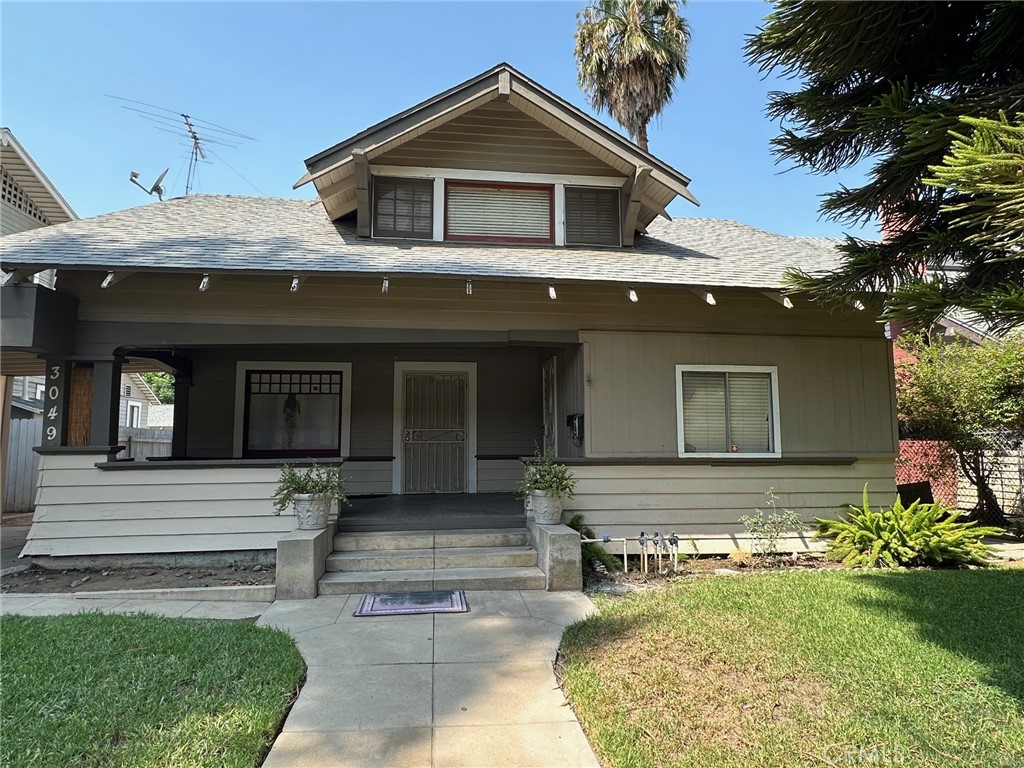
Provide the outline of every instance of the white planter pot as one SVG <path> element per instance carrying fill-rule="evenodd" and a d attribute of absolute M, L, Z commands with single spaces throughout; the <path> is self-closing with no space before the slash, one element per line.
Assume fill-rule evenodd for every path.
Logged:
<path fill-rule="evenodd" d="M 535 521 L 539 524 L 555 525 L 560 524 L 562 512 L 562 498 L 550 496 L 543 492 L 534 490 L 530 492 Z"/>
<path fill-rule="evenodd" d="M 298 530 L 318 530 L 326 528 L 331 504 L 331 500 L 328 496 L 307 494 L 295 494 L 293 498 L 293 505 L 298 523 Z"/>

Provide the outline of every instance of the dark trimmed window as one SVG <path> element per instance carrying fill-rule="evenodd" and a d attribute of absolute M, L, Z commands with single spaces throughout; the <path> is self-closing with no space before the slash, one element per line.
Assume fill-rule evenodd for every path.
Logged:
<path fill-rule="evenodd" d="M 428 179 L 373 177 L 373 235 L 382 237 L 433 239 L 433 181 Z"/>
<path fill-rule="evenodd" d="M 554 188 L 549 185 L 535 185 L 450 181 L 445 184 L 445 240 L 454 240 L 552 244 L 554 240 Z"/>
<path fill-rule="evenodd" d="M 616 188 L 586 187 L 573 187 L 567 186 L 564 191 L 565 195 L 565 244 L 579 244 L 621 246 L 620 227 L 620 190 Z"/>
<path fill-rule="evenodd" d="M 340 452 L 343 374 L 339 371 L 295 370 L 247 370 L 245 376 L 245 404 L 243 457 L 280 457 L 337 456 Z"/>

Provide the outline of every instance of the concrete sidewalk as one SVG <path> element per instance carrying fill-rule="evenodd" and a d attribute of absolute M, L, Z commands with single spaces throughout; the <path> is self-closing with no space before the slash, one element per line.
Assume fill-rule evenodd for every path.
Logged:
<path fill-rule="evenodd" d="M 571 709 L 567 706 L 553 674 L 552 664 L 564 627 L 593 611 L 593 604 L 584 594 L 526 591 L 467 592 L 470 613 L 358 618 L 351 616 L 361 596 L 320 597 L 314 601 L 276 601 L 257 623 L 291 632 L 308 665 L 308 679 L 264 765 L 268 768 L 356 766 L 541 767 L 600 766 Z"/>
<path fill-rule="evenodd" d="M 361 596 L 355 595 L 269 603 L 87 598 L 38 595 L 2 595 L 0 614 L 49 615 L 97 610 L 105 612 L 144 612 L 183 618 L 258 619 L 258 625 L 279 627 L 292 635 L 308 666 L 307 680 L 264 764 L 265 768 L 404 767 L 487 768 L 491 766 L 542 768 L 600 767 L 598 761 L 555 680 L 552 665 L 564 627 L 595 610 L 592 603 L 583 593 L 528 591 L 467 592 L 470 613 L 355 618 L 352 614 Z"/>
<path fill-rule="evenodd" d="M 10 567 L 20 564 L 29 564 L 28 559 L 19 561 L 18 557 L 26 542 L 27 536 L 31 526 L 20 526 L 2 525 L 0 529 L 0 570 L 4 570 Z"/>

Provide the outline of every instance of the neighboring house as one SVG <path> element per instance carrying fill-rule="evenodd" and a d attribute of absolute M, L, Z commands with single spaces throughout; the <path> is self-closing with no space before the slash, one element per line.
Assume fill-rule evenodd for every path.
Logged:
<path fill-rule="evenodd" d="M 0 127 L 0 237 L 76 220 L 77 216 L 71 207 L 8 128 Z M 7 370 L 0 368 L 0 493 L 6 511 L 10 505 L 12 496 L 7 478 L 8 466 L 22 473 L 34 475 L 35 456 L 28 461 L 8 454 L 10 439 L 10 418 L 29 419 L 38 417 L 40 409 L 35 397 L 35 384 L 12 379 Z M 53 269 L 33 273 L 30 279 L 35 283 L 53 288 L 55 277 Z M 18 442 L 19 450 L 31 450 L 27 431 Z M 20 476 L 13 481 L 23 489 L 31 485 L 31 478 Z M 24 499 L 33 494 L 18 492 L 17 499 Z"/>
<path fill-rule="evenodd" d="M 121 380 L 118 388 L 120 401 L 118 420 L 118 426 L 123 427 L 144 428 L 150 426 L 149 415 L 152 408 L 161 405 L 159 400 L 139 373 L 126 373 L 121 375 Z M 14 377 L 12 418 L 41 418 L 45 392 L 44 378 L 40 376 Z"/>
<path fill-rule="evenodd" d="M 65 225 L 34 236 L 13 236 L 3 243 L 5 270 L 61 270 L 57 292 L 21 282 L 3 288 L 3 314 L 32 318 L 16 328 L 4 322 L 2 364 L 15 371 L 47 376 L 47 408 L 57 408 L 43 452 L 45 496 L 24 554 L 53 555 L 269 550 L 296 524 L 293 516 L 274 516 L 270 500 L 283 459 L 340 462 L 353 494 L 512 493 L 522 474 L 520 459 L 542 446 L 571 466 L 579 482 L 573 506 L 599 532 L 619 536 L 659 530 L 697 539 L 703 551 L 729 551 L 742 531 L 737 519 L 762 504 L 769 486 L 805 518 L 834 514 L 868 483 L 876 498 L 892 497 L 897 440 L 890 345 L 871 311 L 828 312 L 800 297 L 780 294 L 785 267 L 829 268 L 838 260 L 831 240 L 776 235 L 730 221 L 669 218 L 664 209 L 678 196 L 695 203 L 688 178 L 507 65 L 501 65 L 309 158 L 300 184 L 313 183 L 321 202 L 205 195 L 174 199 Z M 117 382 L 123 369 L 175 372 L 173 458 L 157 462 L 115 462 Z"/>

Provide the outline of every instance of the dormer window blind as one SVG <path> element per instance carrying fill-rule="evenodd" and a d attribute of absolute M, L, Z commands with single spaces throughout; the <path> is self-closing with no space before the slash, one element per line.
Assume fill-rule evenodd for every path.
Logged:
<path fill-rule="evenodd" d="M 565 244 L 576 244 L 621 246 L 620 227 L 619 188 L 585 187 L 573 187 L 567 186 L 564 191 L 565 195 Z"/>
<path fill-rule="evenodd" d="M 466 182 L 447 182 L 446 187 L 445 212 L 445 238 L 451 240 L 464 240 L 521 243 L 554 243 L 553 187 L 549 186 Z"/>
<path fill-rule="evenodd" d="M 428 239 L 433 238 L 433 181 L 429 179 L 375 177 L 373 184 L 373 236 L 385 237 Z"/>

